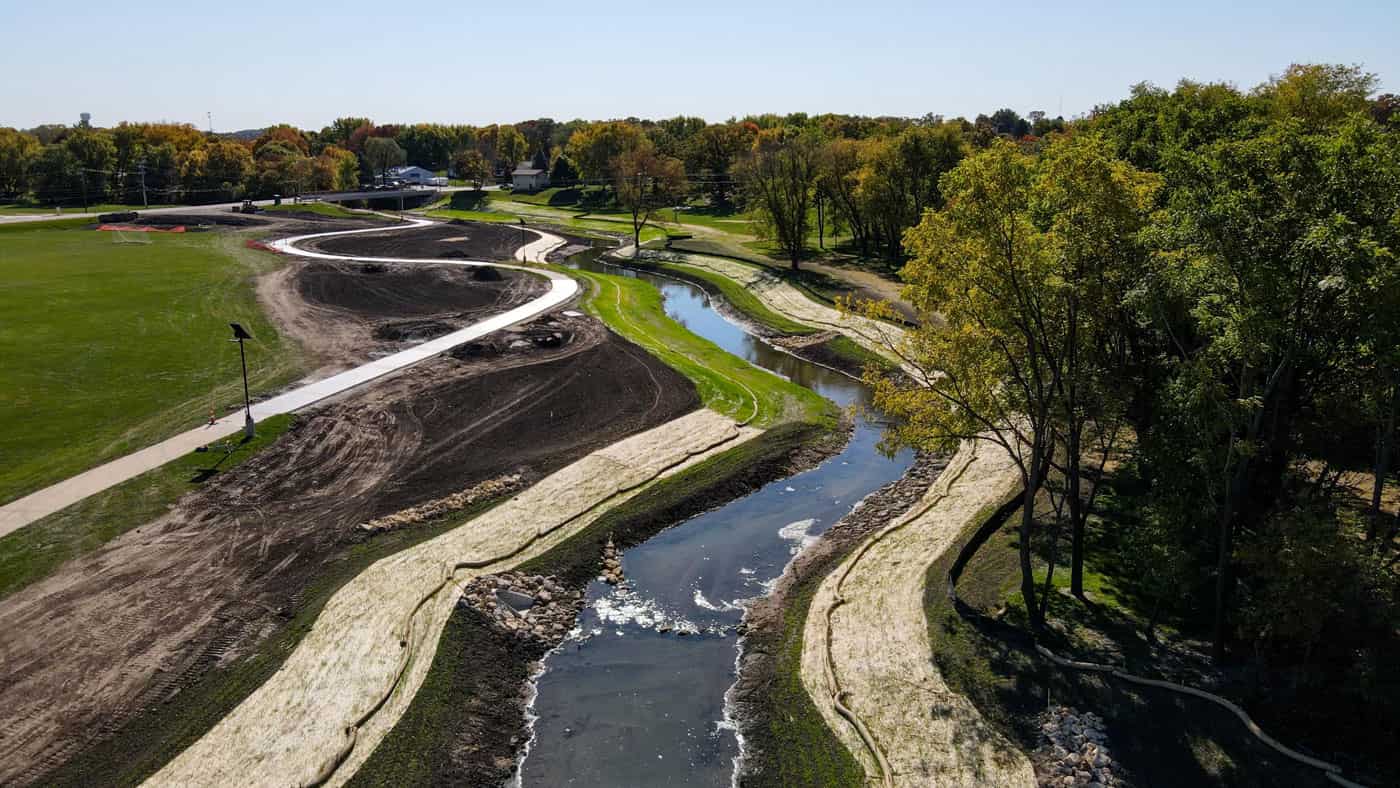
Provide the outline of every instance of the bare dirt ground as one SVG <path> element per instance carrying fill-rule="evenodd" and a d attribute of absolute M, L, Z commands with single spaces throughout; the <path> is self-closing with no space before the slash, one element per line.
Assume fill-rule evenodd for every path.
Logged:
<path fill-rule="evenodd" d="M 566 541 L 614 506 L 633 497 L 651 480 L 676 472 L 760 434 L 704 408 L 591 453 L 461 527 L 379 561 L 337 591 L 283 667 L 203 737 L 166 766 L 150 782 L 155 785 L 294 784 L 340 784 L 358 768 L 403 714 L 426 676 L 441 632 L 463 590 L 459 584 L 473 576 L 504 570 Z"/>
<path fill-rule="evenodd" d="M 864 299 L 889 301 L 906 320 L 918 321 L 917 310 L 901 296 L 902 284 L 865 269 L 853 266 L 847 266 L 818 262 L 803 262 L 802 268 L 828 276 L 849 286 L 857 298 Z"/>
<path fill-rule="evenodd" d="M 483 340 L 306 414 L 282 441 L 200 492 L 183 498 L 168 515 L 118 538 L 0 603 L 0 743 L 0 784 L 42 783 L 45 773 L 93 745 L 118 733 L 137 713 L 170 700 L 212 668 L 234 662 L 298 612 L 306 586 L 368 535 L 357 526 L 375 517 L 453 493 L 509 471 L 533 480 L 631 434 L 665 423 L 699 406 L 688 381 L 590 319 L 555 316 Z M 339 292 L 325 285 L 312 293 Z"/>
<path fill-rule="evenodd" d="M 319 367 L 313 377 L 323 377 L 381 355 L 440 336 L 474 322 L 508 310 L 541 295 L 548 287 L 546 280 L 525 273 L 486 268 L 296 260 L 261 278 L 257 286 L 260 301 L 285 332 L 297 340 Z"/>
<path fill-rule="evenodd" d="M 309 248 L 332 254 L 423 259 L 440 258 L 497 261 L 511 260 L 516 249 L 538 237 L 535 233 L 524 231 L 517 225 L 470 222 L 456 220 L 409 232 L 387 230 L 383 233 L 370 233 L 317 240 L 310 243 Z"/>

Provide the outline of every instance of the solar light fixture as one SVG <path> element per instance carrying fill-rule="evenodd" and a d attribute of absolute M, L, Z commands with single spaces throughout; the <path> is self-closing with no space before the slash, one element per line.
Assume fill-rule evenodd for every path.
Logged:
<path fill-rule="evenodd" d="M 233 332 L 234 337 L 231 341 L 238 342 L 240 349 L 240 358 L 243 376 L 243 381 L 245 397 L 245 426 L 244 430 L 245 438 L 251 439 L 255 433 L 255 425 L 251 412 L 246 363 L 246 357 L 243 344 L 244 340 L 253 338 L 239 323 L 233 322 L 229 324 Z"/>

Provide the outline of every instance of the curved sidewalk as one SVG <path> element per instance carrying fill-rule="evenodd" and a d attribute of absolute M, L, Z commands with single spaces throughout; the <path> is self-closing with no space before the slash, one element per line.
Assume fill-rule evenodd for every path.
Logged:
<path fill-rule="evenodd" d="M 399 228 L 378 227 L 298 236 L 273 242 L 273 248 L 290 255 L 309 258 L 412 264 L 424 263 L 503 268 L 526 271 L 550 279 L 551 289 L 537 299 L 467 327 L 313 383 L 308 384 L 252 405 L 252 414 L 256 421 L 298 410 L 410 366 L 495 331 L 523 322 L 567 302 L 580 290 L 576 281 L 556 272 L 530 267 L 482 261 L 445 260 L 333 255 L 303 250 L 296 244 L 319 238 L 399 229 L 410 230 L 434 224 L 425 220 L 415 220 Z M 0 538 L 88 497 L 158 467 L 215 440 L 238 433 L 244 426 L 244 414 L 240 411 L 203 426 L 179 434 L 154 445 L 109 462 L 0 506 Z M 563 239 L 537 230 L 530 230 L 542 237 L 518 250 L 521 259 L 541 260 L 549 251 L 564 243 Z"/>

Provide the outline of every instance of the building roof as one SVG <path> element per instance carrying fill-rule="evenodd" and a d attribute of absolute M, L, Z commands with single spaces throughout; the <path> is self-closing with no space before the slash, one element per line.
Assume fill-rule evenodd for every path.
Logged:
<path fill-rule="evenodd" d="M 512 176 L 528 176 L 545 174 L 546 171 L 542 169 L 527 167 L 521 167 L 516 169 L 512 172 Z"/>

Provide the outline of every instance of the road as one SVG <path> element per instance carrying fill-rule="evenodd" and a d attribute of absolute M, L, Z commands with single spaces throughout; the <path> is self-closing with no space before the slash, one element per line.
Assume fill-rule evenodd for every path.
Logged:
<path fill-rule="evenodd" d="M 565 275 L 535 268 L 484 261 L 442 260 L 431 261 L 438 265 L 488 266 L 526 271 L 550 279 L 550 290 L 535 300 L 446 335 L 259 402 L 251 407 L 255 421 L 276 415 L 298 411 L 323 400 L 401 370 L 490 333 L 529 320 L 570 300 L 579 290 L 577 282 Z M 177 435 L 159 443 L 94 468 L 0 507 L 0 538 L 83 499 L 153 469 L 213 441 L 237 433 L 243 428 L 244 415 L 242 411 Z M 429 220 L 415 219 L 397 228 L 374 227 L 347 231 L 302 235 L 274 242 L 272 246 L 284 253 L 309 258 L 416 264 L 424 261 L 406 258 L 336 256 L 304 250 L 297 245 L 318 238 L 397 229 L 408 230 L 435 224 Z M 539 262 L 551 250 L 566 243 L 563 239 L 538 230 L 530 231 L 541 237 L 517 250 L 516 259 Z"/>
<path fill-rule="evenodd" d="M 165 214 L 176 214 L 183 215 L 196 214 L 229 213 L 234 202 L 221 202 L 202 205 L 180 206 L 164 206 L 152 208 L 132 208 L 141 216 L 157 216 Z M 55 213 L 0 216 L 0 225 L 86 217 L 95 222 L 102 211 L 84 212 L 80 209 L 70 209 L 61 214 Z M 449 186 L 436 188 L 437 192 L 443 194 L 471 189 L 472 187 Z M 265 207 L 274 205 L 274 199 L 254 200 L 256 206 Z M 293 204 L 291 197 L 283 197 L 283 204 Z M 485 187 L 489 190 L 500 187 Z"/>

